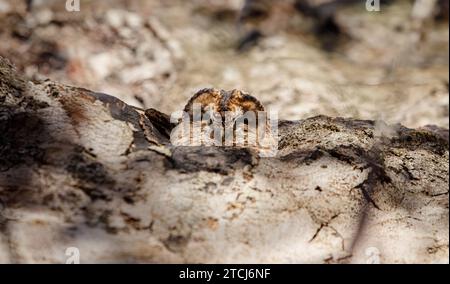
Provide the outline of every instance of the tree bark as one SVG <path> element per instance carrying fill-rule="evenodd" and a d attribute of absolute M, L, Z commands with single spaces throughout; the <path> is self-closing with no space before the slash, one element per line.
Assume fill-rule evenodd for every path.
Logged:
<path fill-rule="evenodd" d="M 68 247 L 78 248 L 81 263 L 127 262 L 176 263 L 419 263 L 448 262 L 449 215 L 448 204 L 449 163 L 448 130 L 432 126 L 414 129 L 382 122 L 320 116 L 297 121 L 279 121 L 279 154 L 272 158 L 261 158 L 252 151 L 242 148 L 204 147 L 173 147 L 157 126 L 159 120 L 140 112 L 114 97 L 56 83 L 51 81 L 31 82 L 18 75 L 11 64 L 0 57 L 0 263 L 64 263 L 68 257 L 65 253 Z"/>

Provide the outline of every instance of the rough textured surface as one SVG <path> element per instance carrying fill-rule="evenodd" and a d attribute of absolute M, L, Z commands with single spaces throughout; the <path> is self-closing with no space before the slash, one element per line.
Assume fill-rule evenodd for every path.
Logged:
<path fill-rule="evenodd" d="M 21 78 L 4 59 L 0 61 L 0 263 L 63 263 L 66 259 L 65 250 L 69 247 L 80 248 L 81 263 L 104 262 L 162 262 L 166 263 L 201 262 L 211 263 L 234 262 L 305 263 L 364 263 L 376 259 L 384 263 L 421 263 L 448 262 L 449 214 L 448 207 L 449 161 L 448 130 L 432 126 L 416 129 L 379 122 L 319 116 L 301 120 L 280 122 L 278 157 L 262 159 L 247 149 L 204 147 L 172 147 L 154 125 L 158 123 L 113 97 L 48 81 L 31 82 Z"/>

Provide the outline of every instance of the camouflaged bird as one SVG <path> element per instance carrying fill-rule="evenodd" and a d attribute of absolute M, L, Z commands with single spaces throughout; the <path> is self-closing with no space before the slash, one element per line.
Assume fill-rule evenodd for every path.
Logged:
<path fill-rule="evenodd" d="M 170 135 L 170 145 L 175 146 L 214 146 L 243 147 L 255 150 L 262 156 L 273 155 L 277 148 L 277 120 L 271 120 L 261 103 L 254 97 L 240 90 L 227 91 L 210 88 L 198 91 L 187 103 L 183 111 L 177 113 L 171 117 L 153 109 L 146 110 L 145 113 L 159 133 Z"/>

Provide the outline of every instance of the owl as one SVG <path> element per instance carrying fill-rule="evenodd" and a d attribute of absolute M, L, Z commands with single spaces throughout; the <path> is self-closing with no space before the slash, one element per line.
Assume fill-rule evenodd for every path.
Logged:
<path fill-rule="evenodd" d="M 243 147 L 253 149 L 263 156 L 273 155 L 273 152 L 277 150 L 277 120 L 275 115 L 270 116 L 265 110 L 262 104 L 254 97 L 244 92 L 237 90 L 227 91 L 215 89 L 202 89 L 195 94 L 187 103 L 180 117 L 175 118 L 171 118 L 171 122 L 177 121 L 177 125 L 173 129 L 170 136 L 171 144 L 175 146 L 212 146 L 235 147 Z"/>

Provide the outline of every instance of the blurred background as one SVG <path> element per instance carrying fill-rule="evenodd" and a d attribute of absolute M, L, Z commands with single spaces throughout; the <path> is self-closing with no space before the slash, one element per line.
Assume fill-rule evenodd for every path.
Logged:
<path fill-rule="evenodd" d="M 281 119 L 301 119 L 321 114 L 366 119 L 379 119 L 412 127 L 434 124 L 449 128 L 449 51 L 448 0 L 381 0 L 380 11 L 369 12 L 366 8 L 366 0 L 194 0 L 80 0 L 80 11 L 67 12 L 65 0 L 0 0 L 0 55 L 9 59 L 31 80 L 50 79 L 116 96 L 129 104 L 145 108 L 152 107 L 167 113 L 182 109 L 187 100 L 200 88 L 211 87 L 226 89 L 240 89 L 251 93 L 270 109 L 278 111 Z"/>

